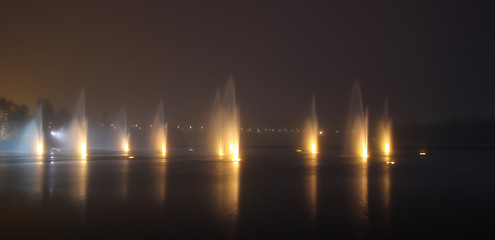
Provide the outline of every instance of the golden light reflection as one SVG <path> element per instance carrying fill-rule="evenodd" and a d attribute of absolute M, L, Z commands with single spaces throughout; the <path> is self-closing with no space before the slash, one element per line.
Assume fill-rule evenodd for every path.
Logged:
<path fill-rule="evenodd" d="M 315 155 L 306 160 L 307 166 L 306 183 L 308 207 L 310 214 L 310 218 L 312 221 L 316 220 L 317 214 L 317 184 L 318 176 L 317 172 L 318 168 L 318 161 L 315 153 Z"/>
<path fill-rule="evenodd" d="M 156 194 L 157 202 L 160 204 L 165 202 L 166 188 L 166 172 L 167 168 L 166 161 L 164 158 L 163 161 L 159 162 L 160 166 L 156 168 L 157 174 L 157 181 L 156 188 L 157 188 L 155 192 Z"/>
<path fill-rule="evenodd" d="M 128 160 L 124 160 L 122 163 L 122 182 L 121 189 L 124 202 L 126 199 L 127 201 L 128 191 L 128 185 L 129 166 L 129 162 Z"/>
<path fill-rule="evenodd" d="M 390 173 L 391 168 L 387 166 L 385 166 L 384 170 L 382 183 L 383 193 L 383 199 L 385 215 L 385 221 L 387 225 L 390 223 L 390 190 L 391 186 Z M 394 163 L 394 161 L 391 161 L 389 156 L 386 159 L 387 163 Z"/>
<path fill-rule="evenodd" d="M 218 210 L 221 216 L 225 216 L 225 221 L 229 224 L 233 226 L 228 229 L 235 229 L 235 227 L 239 213 L 238 207 L 239 201 L 239 194 L 240 188 L 239 184 L 240 176 L 240 162 L 236 161 L 232 162 L 219 161 L 217 162 L 218 180 L 216 187 L 215 185 L 218 195 Z"/>
<path fill-rule="evenodd" d="M 361 187 L 362 191 L 361 196 L 361 203 L 363 220 L 367 220 L 368 218 L 368 166 L 367 162 L 363 162 L 361 168 L 362 168 L 361 177 L 362 186 Z"/>

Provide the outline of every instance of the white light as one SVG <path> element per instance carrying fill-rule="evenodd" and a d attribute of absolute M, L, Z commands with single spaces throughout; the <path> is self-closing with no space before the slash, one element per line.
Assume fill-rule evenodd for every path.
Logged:
<path fill-rule="evenodd" d="M 56 136 L 56 132 L 55 131 L 51 131 L 51 135 L 54 136 Z"/>

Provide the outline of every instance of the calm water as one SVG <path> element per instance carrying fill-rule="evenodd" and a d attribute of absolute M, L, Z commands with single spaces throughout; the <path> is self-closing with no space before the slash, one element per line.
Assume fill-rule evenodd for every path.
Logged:
<path fill-rule="evenodd" d="M 374 157 L 365 162 L 361 159 L 322 154 L 315 157 L 280 149 L 247 149 L 240 162 L 223 161 L 210 156 L 185 152 L 162 157 L 136 153 L 134 159 L 109 153 L 95 153 L 84 163 L 79 159 L 54 152 L 54 158 L 37 159 L 29 156 L 0 155 L 0 231 L 3 239 L 20 238 L 110 238 L 210 238 L 221 239 L 326 238 L 425 238 L 459 236 L 471 238 L 490 233 L 494 222 L 495 182 L 493 151 L 430 151 L 426 157 L 420 157 L 416 151 L 403 151 L 390 158 Z M 386 164 L 393 160 L 395 165 Z"/>

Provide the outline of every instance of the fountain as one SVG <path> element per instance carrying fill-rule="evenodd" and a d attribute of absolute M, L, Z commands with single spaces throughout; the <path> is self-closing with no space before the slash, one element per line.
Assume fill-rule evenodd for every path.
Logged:
<path fill-rule="evenodd" d="M 69 139 L 67 142 L 68 146 L 67 147 L 75 152 L 78 152 L 80 156 L 84 159 L 87 157 L 87 132 L 88 128 L 87 123 L 87 119 L 85 113 L 85 97 L 84 90 L 82 90 L 79 97 L 75 113 L 72 121 L 69 128 Z"/>
<path fill-rule="evenodd" d="M 163 156 L 165 156 L 167 151 L 167 123 L 164 118 L 163 104 L 162 101 L 160 101 L 154 118 L 152 126 L 153 130 L 152 131 L 152 140 L 155 145 L 156 150 L 160 152 L 161 152 Z"/>
<path fill-rule="evenodd" d="M 380 143 L 384 153 L 388 155 L 391 151 L 391 143 L 392 127 L 392 123 L 388 113 L 388 100 L 386 100 L 385 103 L 383 116 L 380 122 Z"/>
<path fill-rule="evenodd" d="M 117 124 L 116 128 L 117 127 L 119 135 L 119 139 L 122 149 L 122 151 L 127 152 L 129 152 L 129 145 L 130 133 L 128 130 L 127 118 L 126 111 L 124 107 L 122 107 L 118 117 Z"/>
<path fill-rule="evenodd" d="M 364 158 L 368 158 L 368 110 L 363 111 L 362 97 L 359 83 L 356 81 L 353 86 L 352 90 L 351 95 L 348 113 L 347 126 L 346 140 L 345 147 L 345 154 L 352 156 L 359 156 Z"/>
<path fill-rule="evenodd" d="M 44 142 L 43 123 L 42 125 L 43 120 L 42 105 L 40 104 L 31 121 L 29 121 L 22 135 L 24 139 L 21 142 L 19 150 L 21 152 L 31 152 L 35 153 L 40 156 L 43 155 L 44 149 Z"/>
<path fill-rule="evenodd" d="M 215 151 L 220 156 L 226 155 L 234 161 L 239 161 L 239 148 L 240 126 L 239 110 L 237 104 L 235 96 L 235 88 L 233 79 L 231 76 L 227 82 L 227 83 L 222 96 L 220 95 L 220 91 L 217 91 L 215 98 L 211 129 L 214 137 Z"/>
<path fill-rule="evenodd" d="M 304 130 L 304 139 L 306 147 L 306 151 L 312 153 L 312 154 L 316 154 L 318 150 L 318 125 L 316 113 L 315 100 L 315 96 L 313 96 L 312 101 L 311 109 L 309 118 L 306 121 L 305 127 Z"/>

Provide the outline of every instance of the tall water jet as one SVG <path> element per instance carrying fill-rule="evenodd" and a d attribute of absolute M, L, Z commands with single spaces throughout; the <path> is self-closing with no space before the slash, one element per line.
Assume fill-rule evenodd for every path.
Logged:
<path fill-rule="evenodd" d="M 356 81 L 353 86 L 349 106 L 347 123 L 346 144 L 345 150 L 347 155 L 356 156 L 366 158 L 368 157 L 368 110 L 363 110 L 362 97 L 359 83 Z"/>
<path fill-rule="evenodd" d="M 240 120 L 239 111 L 235 95 L 235 85 L 232 77 L 230 77 L 227 83 L 222 96 L 218 90 L 215 97 L 213 114 L 211 126 L 213 136 L 213 141 L 215 145 L 215 152 L 220 156 L 226 155 L 234 161 L 239 161 Z"/>
<path fill-rule="evenodd" d="M 69 148 L 72 148 L 73 151 L 78 152 L 83 159 L 87 157 L 87 119 L 85 113 L 85 97 L 84 90 L 82 90 L 78 100 L 74 117 L 69 128 L 70 133 L 69 140 Z"/>
<path fill-rule="evenodd" d="M 119 135 L 119 141 L 122 151 L 127 152 L 129 152 L 129 144 L 130 134 L 128 130 L 127 118 L 126 111 L 124 107 L 122 107 L 118 117 L 117 123 L 117 127 Z"/>
<path fill-rule="evenodd" d="M 152 133 L 152 139 L 156 149 L 164 156 L 166 155 L 167 149 L 167 122 L 165 121 L 162 101 L 160 101 L 153 121 L 152 128 L 153 128 Z"/>
<path fill-rule="evenodd" d="M 388 105 L 388 100 L 385 101 L 384 112 L 382 118 L 380 122 L 380 142 L 382 151 L 386 154 L 389 154 L 392 150 L 392 145 L 391 147 L 392 141 L 392 122 L 389 116 Z"/>
<path fill-rule="evenodd" d="M 318 152 L 318 125 L 316 113 L 315 100 L 315 96 L 313 95 L 311 107 L 310 114 L 309 118 L 306 121 L 304 129 L 304 138 L 306 149 L 306 151 L 315 154 Z"/>
<path fill-rule="evenodd" d="M 22 135 L 23 138 L 19 150 L 22 152 L 28 152 L 35 153 L 40 156 L 43 155 L 44 149 L 44 144 L 43 121 L 42 105 L 40 104 L 37 110 L 34 114 L 32 119 L 28 123 Z"/>

